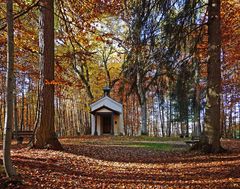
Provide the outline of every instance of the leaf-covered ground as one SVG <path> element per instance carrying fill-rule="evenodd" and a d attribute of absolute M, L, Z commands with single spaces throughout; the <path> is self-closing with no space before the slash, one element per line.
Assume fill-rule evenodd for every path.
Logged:
<path fill-rule="evenodd" d="M 24 189 L 31 188 L 90 188 L 165 188 L 223 188 L 227 189 L 234 188 L 240 188 L 240 141 L 232 140 L 226 140 L 222 141 L 223 145 L 230 152 L 216 155 L 211 154 L 209 155 L 192 152 L 187 152 L 183 142 L 173 141 L 174 142 L 162 141 L 151 141 L 155 148 L 150 147 L 144 143 L 149 144 L 149 141 L 141 141 L 136 138 L 90 137 L 82 137 L 80 138 L 69 138 L 61 139 L 65 149 L 62 153 L 58 151 L 29 149 L 24 145 L 19 146 L 13 143 L 12 158 L 15 166 L 23 181 L 21 185 L 14 186 L 12 183 L 8 188 L 22 188 Z M 173 146 L 172 150 L 167 147 L 166 150 L 157 148 L 156 145 L 169 144 Z M 0 172 L 0 188 L 3 188 L 6 180 Z M 2 150 L 0 153 L 0 160 L 2 157 Z"/>

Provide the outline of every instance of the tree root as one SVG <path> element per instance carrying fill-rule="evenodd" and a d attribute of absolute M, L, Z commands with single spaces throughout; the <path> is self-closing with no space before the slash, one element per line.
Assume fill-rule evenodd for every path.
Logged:
<path fill-rule="evenodd" d="M 190 151 L 200 151 L 204 153 L 223 153 L 228 151 L 221 146 L 218 147 L 220 148 L 215 149 L 217 148 L 213 147 L 213 145 L 205 143 L 204 143 L 200 141 L 200 142 L 197 143 L 190 148 Z"/>

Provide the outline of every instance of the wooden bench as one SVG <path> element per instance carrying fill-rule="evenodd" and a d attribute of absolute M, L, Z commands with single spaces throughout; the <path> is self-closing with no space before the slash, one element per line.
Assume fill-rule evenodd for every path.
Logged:
<path fill-rule="evenodd" d="M 21 144 L 24 138 L 31 138 L 33 135 L 33 131 L 28 131 L 30 130 L 26 131 L 13 131 L 12 134 L 12 138 L 17 140 L 17 143 L 20 144 Z"/>
<path fill-rule="evenodd" d="M 200 136 L 192 136 L 190 140 L 186 140 L 185 143 L 190 146 L 192 146 L 200 141 Z"/>

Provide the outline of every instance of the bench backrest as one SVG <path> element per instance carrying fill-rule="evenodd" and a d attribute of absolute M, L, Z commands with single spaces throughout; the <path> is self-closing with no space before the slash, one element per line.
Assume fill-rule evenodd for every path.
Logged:
<path fill-rule="evenodd" d="M 33 135 L 33 131 L 13 131 L 12 133 L 13 137 L 17 137 L 15 136 L 22 137 L 31 137 Z"/>

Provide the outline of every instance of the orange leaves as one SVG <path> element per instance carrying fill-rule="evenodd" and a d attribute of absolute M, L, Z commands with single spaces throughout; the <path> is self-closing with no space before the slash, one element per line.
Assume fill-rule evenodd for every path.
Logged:
<path fill-rule="evenodd" d="M 26 66 L 15 63 L 15 66 L 14 64 L 15 69 L 19 70 L 20 71 L 25 72 L 32 68 L 33 67 L 27 66 Z"/>
<path fill-rule="evenodd" d="M 66 149 L 62 152 L 47 150 L 30 150 L 21 146 L 14 145 L 12 156 L 13 162 L 22 177 L 23 183 L 19 188 L 79 188 L 214 188 L 240 188 L 239 168 L 240 164 L 240 142 L 236 140 L 230 140 L 222 141 L 225 148 L 233 150 L 233 152 L 214 155 L 209 155 L 190 152 L 165 152 L 137 147 L 129 147 L 126 143 L 132 143 L 140 138 L 120 137 L 120 138 L 101 136 L 97 137 L 89 136 L 83 136 L 72 138 L 62 138 L 61 141 Z M 0 187 L 6 178 L 0 177 Z M 2 154 L 0 150 L 0 159 Z"/>
<path fill-rule="evenodd" d="M 101 36 L 97 36 L 95 39 L 97 40 L 95 41 L 104 41 L 102 37 Z"/>
<path fill-rule="evenodd" d="M 237 99 L 238 95 L 233 95 L 235 94 L 239 94 L 239 87 L 236 87 L 239 85 L 240 81 L 239 74 L 240 76 L 240 69 L 239 65 L 240 55 L 239 49 L 240 45 L 240 5 L 239 1 L 222 0 L 221 13 L 221 19 L 222 38 L 223 60 L 223 92 L 225 93 L 229 93 L 230 91 L 232 97 L 230 98 L 237 98 L 231 100 L 231 102 L 235 102 L 235 103 L 239 102 L 239 99 Z M 232 103 L 227 106 L 232 107 Z"/>
<path fill-rule="evenodd" d="M 239 1 L 223 0 L 221 3 L 221 29 L 222 51 L 222 79 L 223 93 L 229 93 L 230 90 L 232 94 L 238 94 L 240 92 L 237 86 L 240 81 L 239 74 L 240 76 L 240 69 L 239 65 L 240 55 L 239 49 L 240 45 L 240 5 Z M 207 64 L 208 60 L 207 51 L 208 46 L 207 35 L 204 35 L 202 41 L 197 46 L 197 51 L 196 56 L 201 62 L 200 67 L 201 65 L 200 72 L 202 77 L 207 77 Z M 239 95 L 232 95 L 237 96 Z M 203 29 L 206 30 L 206 28 Z"/>
<path fill-rule="evenodd" d="M 113 44 L 112 43 L 111 39 L 114 35 L 115 34 L 108 33 L 106 34 L 105 34 L 98 36 L 95 37 L 95 40 L 99 42 L 103 42 L 109 45 Z"/>

